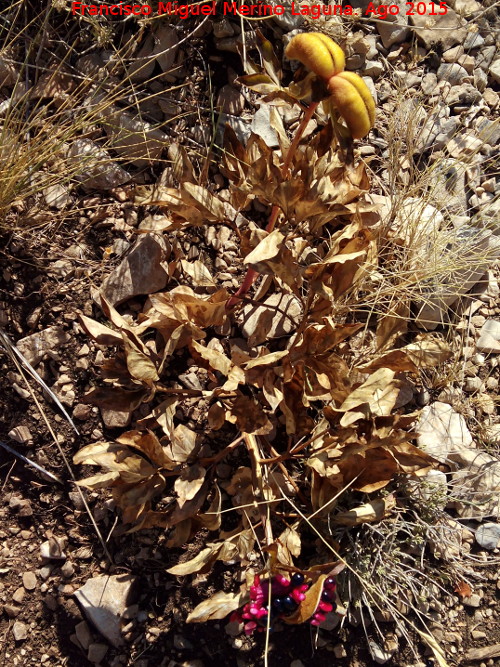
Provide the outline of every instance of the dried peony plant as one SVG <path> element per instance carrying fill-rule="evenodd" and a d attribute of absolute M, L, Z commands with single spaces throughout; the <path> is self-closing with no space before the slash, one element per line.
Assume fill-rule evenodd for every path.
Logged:
<path fill-rule="evenodd" d="M 306 76 L 303 83 L 282 91 L 287 96 L 303 98 L 309 95 L 311 99 L 288 150 L 281 169 L 282 178 L 286 179 L 296 151 L 304 131 L 320 103 L 324 102 L 324 107 L 330 116 L 335 129 L 339 134 L 355 139 L 360 139 L 367 135 L 375 122 L 375 104 L 372 96 L 363 79 L 353 72 L 345 72 L 345 55 L 340 46 L 329 37 L 321 33 L 312 32 L 296 35 L 290 41 L 285 52 L 288 58 L 298 60 L 310 70 L 314 77 Z M 259 273 L 250 267 L 237 293 L 227 301 L 228 309 L 234 308 L 248 291 Z M 266 70 L 274 75 L 275 83 L 279 78 L 273 66 L 274 59 L 271 44 L 262 38 L 261 52 L 267 65 Z M 262 78 L 262 73 L 240 78 L 240 81 L 255 90 L 264 92 L 266 84 L 272 83 Z M 279 205 L 274 205 L 265 230 L 270 233 L 274 230 L 280 210 Z M 337 113 L 343 119 L 347 127 L 345 128 L 337 123 Z"/>

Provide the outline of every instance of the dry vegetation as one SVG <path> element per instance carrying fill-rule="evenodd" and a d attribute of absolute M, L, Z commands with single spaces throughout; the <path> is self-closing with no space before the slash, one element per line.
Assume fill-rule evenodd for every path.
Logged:
<path fill-rule="evenodd" d="M 492 264 L 497 250 L 483 240 L 495 221 L 482 209 L 474 216 L 475 234 L 464 239 L 452 226 L 423 215 L 426 204 L 445 209 L 449 184 L 462 176 L 435 161 L 430 169 L 418 156 L 437 116 L 419 100 L 399 92 L 401 114 L 389 118 L 381 110 L 376 123 L 390 146 L 385 155 L 362 158 L 357 147 L 329 121 L 327 104 L 318 111 L 320 130 L 290 151 L 291 140 L 282 115 L 305 110 L 299 83 L 284 86 L 278 58 L 263 37 L 244 59 L 249 76 L 242 81 L 267 101 L 275 102 L 269 121 L 280 146 L 273 150 L 254 134 L 244 146 L 230 128 L 216 134 L 210 83 L 195 66 L 192 92 L 181 93 L 186 84 L 172 83 L 170 90 L 143 53 L 152 22 L 144 20 L 138 29 L 88 18 L 74 21 L 59 2 L 41 14 L 29 3 L 18 2 L 0 15 L 0 85 L 11 93 L 1 104 L 0 223 L 6 236 L 28 239 L 51 234 L 81 212 L 89 178 L 108 168 L 111 153 L 116 170 L 133 168 L 133 188 L 124 175 L 126 197 L 143 212 L 136 236 L 150 234 L 162 239 L 168 287 L 145 296 L 139 304 L 113 306 L 102 292 L 96 294 L 94 317 L 80 314 L 81 327 L 102 350 L 91 388 L 82 400 L 100 409 L 106 436 L 74 452 L 73 463 L 100 466 L 101 470 L 68 466 L 80 487 L 111 494 L 119 519 L 114 535 L 142 530 L 165 531 L 168 549 L 178 549 L 203 535 L 203 548 L 168 570 L 173 575 L 209 574 L 217 560 L 240 568 L 232 589 L 198 605 L 187 620 L 202 622 L 224 618 L 244 603 L 253 573 L 302 572 L 310 578 L 339 572 L 338 613 L 373 622 L 387 651 L 394 640 L 378 623 L 392 617 L 411 646 L 419 636 L 430 646 L 438 662 L 447 664 L 428 627 L 430 600 L 459 591 L 465 597 L 473 566 L 446 532 L 449 519 L 438 488 L 421 479 L 441 464 L 415 445 L 418 411 L 404 390 L 461 379 L 453 317 L 439 333 L 425 332 L 425 320 L 451 293 L 464 295 Z M 192 262 L 183 251 L 186 241 L 209 228 L 226 228 L 239 253 L 238 275 L 251 268 L 260 276 L 253 289 L 228 307 L 233 291 L 218 282 L 208 253 Z M 210 128 L 206 146 L 179 141 L 164 150 L 167 127 L 152 119 L 154 104 L 177 107 L 170 123 L 195 122 L 197 113 Z M 67 205 L 54 212 L 46 208 L 47 193 L 60 196 L 59 185 L 72 193 Z M 100 271 L 86 276 L 81 289 L 100 288 Z M 263 218 L 274 207 L 278 214 L 274 230 L 265 232 Z M 198 389 L 180 385 L 179 375 L 194 374 Z M 222 193 L 213 186 L 214 164 L 225 179 Z M 93 48 L 97 44 L 108 51 L 106 64 L 98 63 Z M 463 154 L 463 170 L 474 168 L 475 151 Z M 390 211 L 380 206 L 377 195 L 391 195 Z M 489 170 L 497 174 L 497 157 L 491 156 Z M 198 110 L 192 104 L 201 87 Z M 404 208 L 409 196 L 419 202 Z"/>

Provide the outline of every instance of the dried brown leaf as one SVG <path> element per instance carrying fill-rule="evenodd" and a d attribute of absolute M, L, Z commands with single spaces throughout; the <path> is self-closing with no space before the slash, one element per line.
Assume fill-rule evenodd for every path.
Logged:
<path fill-rule="evenodd" d="M 121 334 L 98 322 L 80 313 L 79 319 L 82 326 L 88 335 L 92 337 L 98 345 L 117 345 L 121 346 L 123 342 Z"/>
<path fill-rule="evenodd" d="M 225 416 L 226 412 L 224 408 L 220 403 L 216 402 L 211 405 L 208 411 L 207 418 L 208 424 L 210 429 L 215 430 L 221 429 L 225 422 Z"/>
<path fill-rule="evenodd" d="M 197 210 L 201 212 L 205 219 L 212 221 L 224 221 L 226 217 L 224 202 L 209 191 L 201 186 L 187 182 L 182 184 L 182 193 L 183 197 L 191 206 L 195 206 Z"/>
<path fill-rule="evenodd" d="M 361 385 L 349 394 L 338 410 L 346 413 L 342 418 L 340 424 L 345 427 L 356 422 L 360 419 L 375 416 L 389 415 L 394 407 L 400 389 L 398 380 L 394 380 L 395 372 L 387 368 L 383 368 L 376 371 Z"/>
<path fill-rule="evenodd" d="M 238 393 L 237 397 L 228 403 L 228 409 L 226 415 L 226 419 L 232 423 L 235 423 L 241 432 L 249 434 L 253 434 L 264 435 L 271 432 L 273 427 L 268 417 L 260 403 L 256 400 L 240 393 Z"/>
<path fill-rule="evenodd" d="M 204 549 L 196 556 L 190 560 L 167 569 L 167 572 L 176 576 L 183 576 L 200 572 L 204 572 L 211 568 L 217 557 L 224 543 L 220 542 L 212 545 Z"/>
<path fill-rule="evenodd" d="M 427 338 L 412 343 L 402 348 L 407 355 L 415 364 L 417 368 L 428 368 L 438 366 L 448 359 L 452 355 L 450 348 L 446 342 L 435 338 Z"/>
<path fill-rule="evenodd" d="M 315 612 L 320 601 L 324 582 L 328 575 L 320 575 L 318 579 L 310 587 L 305 593 L 306 597 L 301 603 L 296 611 L 289 616 L 282 617 L 286 624 L 299 624 L 303 623 L 312 617 Z"/>
<path fill-rule="evenodd" d="M 197 494 L 205 482 L 206 470 L 198 464 L 194 464 L 184 469 L 174 483 L 174 489 L 178 496 L 178 505 L 182 508 L 185 503 L 193 499 Z"/>
<path fill-rule="evenodd" d="M 198 434 L 182 424 L 179 424 L 175 429 L 172 435 L 172 442 L 164 448 L 168 456 L 174 461 L 178 463 L 184 463 L 195 454 L 198 444 L 197 446 Z"/>
<path fill-rule="evenodd" d="M 301 552 L 301 539 L 299 533 L 291 527 L 287 527 L 279 536 L 277 540 L 277 558 L 280 563 L 288 565 L 293 565 L 293 560 L 292 556 L 298 557 Z"/>
<path fill-rule="evenodd" d="M 191 346 L 210 366 L 214 370 L 221 372 L 223 375 L 228 376 L 233 365 L 233 363 L 222 353 L 215 349 L 209 348 L 195 341 L 192 341 Z"/>
<path fill-rule="evenodd" d="M 116 438 L 116 442 L 138 450 L 144 454 L 149 460 L 160 468 L 172 469 L 176 466 L 169 457 L 156 436 L 150 431 L 144 432 L 137 430 L 133 430 L 122 434 Z"/>
<path fill-rule="evenodd" d="M 194 285 L 198 287 L 215 287 L 215 282 L 210 272 L 205 264 L 199 260 L 191 262 L 181 259 L 179 264 L 183 272 L 192 279 Z"/>
<path fill-rule="evenodd" d="M 209 507 L 205 513 L 198 515 L 197 519 L 203 526 L 209 530 L 214 531 L 219 529 L 221 525 L 221 512 L 220 514 L 222 499 L 221 493 L 217 484 L 214 485 L 215 490 L 214 495 Z"/>
<path fill-rule="evenodd" d="M 349 511 L 337 513 L 331 517 L 332 522 L 338 524 L 346 526 L 355 526 L 364 523 L 369 523 L 378 522 L 385 518 L 391 509 L 396 506 L 396 501 L 393 495 L 391 494 L 385 498 L 377 499 L 357 507 Z"/>
<path fill-rule="evenodd" d="M 229 614 L 245 604 L 248 599 L 248 595 L 244 592 L 226 593 L 220 591 L 211 598 L 200 603 L 188 616 L 186 620 L 189 623 L 197 622 L 200 623 L 210 620 L 220 620 L 224 618 Z"/>
<path fill-rule="evenodd" d="M 410 313 L 409 303 L 403 301 L 395 307 L 391 314 L 381 317 L 377 323 L 376 338 L 377 350 L 380 352 L 387 348 L 399 336 L 407 332 L 407 324 Z"/>

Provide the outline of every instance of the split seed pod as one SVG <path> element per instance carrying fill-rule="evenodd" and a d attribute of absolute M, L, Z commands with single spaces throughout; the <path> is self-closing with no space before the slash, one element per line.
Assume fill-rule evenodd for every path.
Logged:
<path fill-rule="evenodd" d="M 358 139 L 365 137 L 374 125 L 375 115 L 375 103 L 371 94 L 363 79 L 354 72 L 344 71 L 330 78 L 327 85 L 334 105 L 346 123 L 353 138 Z"/>
<path fill-rule="evenodd" d="M 298 34 L 291 39 L 286 49 L 285 53 L 288 58 L 298 60 L 310 70 L 323 79 L 328 80 L 332 77 L 343 71 L 345 66 L 345 58 L 343 50 L 331 39 L 322 33 L 313 32 Z"/>

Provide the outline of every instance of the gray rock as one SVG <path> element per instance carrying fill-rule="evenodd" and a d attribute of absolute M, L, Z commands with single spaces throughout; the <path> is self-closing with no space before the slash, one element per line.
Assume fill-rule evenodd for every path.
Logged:
<path fill-rule="evenodd" d="M 398 648 L 397 642 L 392 642 L 393 646 L 389 649 L 383 649 L 375 642 L 372 639 L 369 643 L 369 649 L 372 657 L 374 661 L 378 664 L 384 664 L 388 662 L 396 652 Z"/>
<path fill-rule="evenodd" d="M 67 152 L 68 166 L 84 189 L 88 191 L 96 190 L 105 191 L 118 187 L 131 179 L 131 175 L 125 170 L 113 161 L 108 152 L 89 139 L 77 139 L 70 146 Z"/>
<path fill-rule="evenodd" d="M 463 599 L 463 605 L 475 608 L 478 608 L 481 604 L 481 596 L 478 594 L 472 594 L 472 595 Z"/>
<path fill-rule="evenodd" d="M 421 82 L 421 86 L 422 92 L 426 95 L 430 95 L 436 92 L 437 80 L 437 75 L 433 72 L 427 72 L 423 77 Z"/>
<path fill-rule="evenodd" d="M 80 604 L 87 618 L 104 637 L 114 646 L 118 648 L 123 645 L 124 641 L 121 632 L 121 617 L 126 608 L 131 604 L 131 600 L 137 579 L 129 575 L 108 575 L 100 576 L 90 579 L 80 588 L 75 592 L 75 596 Z"/>
<path fill-rule="evenodd" d="M 71 200 L 67 188 L 60 184 L 54 184 L 49 186 L 43 190 L 43 194 L 46 202 L 49 207 L 53 207 L 59 210 L 64 209 L 68 205 Z"/>
<path fill-rule="evenodd" d="M 466 294 L 481 278 L 485 272 L 500 255 L 500 243 L 498 238 L 492 235 L 489 230 L 481 230 L 464 225 L 456 230 L 445 230 L 434 239 L 433 252 L 428 255 L 427 259 L 428 267 L 422 266 L 422 270 L 428 271 L 434 278 L 422 284 L 422 298 L 425 302 L 418 313 L 415 321 L 418 326 L 427 330 L 433 330 L 443 321 L 444 315 L 448 307 L 453 305 L 460 297 Z M 447 264 L 456 267 L 451 270 Z M 449 254 L 449 262 L 445 261 Z"/>
<path fill-rule="evenodd" d="M 104 120 L 103 125 L 114 150 L 127 161 L 139 167 L 144 167 L 159 159 L 167 144 L 167 134 L 142 119 L 120 110 L 109 108 L 103 112 Z"/>
<path fill-rule="evenodd" d="M 275 148 L 279 146 L 278 136 L 275 130 L 271 127 L 270 120 L 270 107 L 266 104 L 262 103 L 261 105 L 255 114 L 251 124 L 251 131 L 261 137 L 269 148 Z"/>
<path fill-rule="evenodd" d="M 485 322 L 480 331 L 480 334 L 476 344 L 476 347 L 478 351 L 486 353 L 500 353 L 500 320 L 489 319 Z"/>
<path fill-rule="evenodd" d="M 463 46 L 466 51 L 472 50 L 481 47 L 484 43 L 484 39 L 479 32 L 474 32 L 470 29 L 475 27 L 469 23 L 467 35 L 464 42 Z"/>
<path fill-rule="evenodd" d="M 446 14 L 434 16 L 430 12 L 435 12 L 432 2 L 426 2 L 427 6 L 427 13 L 423 15 L 416 15 L 410 16 L 410 23 L 416 28 L 415 32 L 426 48 L 430 49 L 434 45 L 439 42 L 445 51 L 456 44 L 462 44 L 467 34 L 467 29 L 464 19 L 460 18 L 453 10 L 449 8 Z"/>
<path fill-rule="evenodd" d="M 75 633 L 80 644 L 85 651 L 88 649 L 93 639 L 92 634 L 88 625 L 85 621 L 82 621 L 75 626 Z"/>
<path fill-rule="evenodd" d="M 450 455 L 450 458 L 460 469 L 453 473 L 453 481 L 454 495 L 457 500 L 447 505 L 456 511 L 459 517 L 481 520 L 487 517 L 499 518 L 500 514 L 500 460 L 486 453 L 471 449 L 463 448 Z"/>
<path fill-rule="evenodd" d="M 393 72 L 393 76 L 399 87 L 405 90 L 415 87 L 421 86 L 421 77 L 417 74 L 403 70 L 396 70 Z"/>
<path fill-rule="evenodd" d="M 455 134 L 460 124 L 460 118 L 457 116 L 449 116 L 450 112 L 448 106 L 441 106 L 429 114 L 427 119 L 419 131 L 416 141 L 416 152 L 427 150 L 432 147 L 435 150 L 440 150 Z"/>
<path fill-rule="evenodd" d="M 406 14 L 406 5 L 400 0 L 396 0 L 395 4 L 399 5 L 400 13 L 395 16 L 389 15 L 383 20 L 377 21 L 376 27 L 385 48 L 389 48 L 394 45 L 405 41 L 410 36 L 410 30 L 408 27 L 408 17 Z"/>
<path fill-rule="evenodd" d="M 465 179 L 466 174 L 467 164 L 458 160 L 449 158 L 436 161 L 433 165 L 433 180 L 429 194 L 429 202 L 441 211 L 445 211 L 451 214 L 462 215 L 466 213 L 468 209 L 468 204 Z"/>
<path fill-rule="evenodd" d="M 221 110 L 223 113 L 237 116 L 242 113 L 245 105 L 245 99 L 240 91 L 233 86 L 226 84 L 220 90 L 217 101 L 217 108 Z"/>
<path fill-rule="evenodd" d="M 466 106 L 471 106 L 479 102 L 482 97 L 481 93 L 471 83 L 463 83 L 459 85 L 453 85 L 446 96 L 446 103 L 451 106 L 457 105 Z"/>
<path fill-rule="evenodd" d="M 106 299 L 113 305 L 117 305 L 126 301 L 134 296 L 153 293 L 162 289 L 167 285 L 168 279 L 167 271 L 163 267 L 163 263 L 168 257 L 170 250 L 163 237 L 146 234 L 140 237 L 131 251 L 113 272 L 104 282 L 101 290 Z"/>
<path fill-rule="evenodd" d="M 67 343 L 70 339 L 69 333 L 65 332 L 62 326 L 56 325 L 19 340 L 17 343 L 17 347 L 31 365 L 36 366 L 44 359 L 49 352 L 56 353 L 59 348 Z"/>
<path fill-rule="evenodd" d="M 251 134 L 251 121 L 240 117 L 227 114 L 220 114 L 218 128 L 216 139 L 219 145 L 222 143 L 225 125 L 229 125 L 235 133 L 238 139 L 243 144 L 245 145 Z"/>
<path fill-rule="evenodd" d="M 476 540 L 480 546 L 488 550 L 494 550 L 500 544 L 500 524 L 496 523 L 483 523 L 476 531 L 475 536 Z"/>
<path fill-rule="evenodd" d="M 485 117 L 479 117 L 475 124 L 476 134 L 480 140 L 492 146 L 495 146 L 500 143 L 500 122 L 491 120 Z"/>
<path fill-rule="evenodd" d="M 49 559 L 60 560 L 66 560 L 66 555 L 64 549 L 67 543 L 67 538 L 61 538 L 51 537 L 41 545 L 40 550 L 40 554 L 42 558 L 49 560 Z"/>
<path fill-rule="evenodd" d="M 12 630 L 15 641 L 22 641 L 28 638 L 28 632 L 29 628 L 26 624 L 19 621 L 15 621 L 13 625 Z"/>
<path fill-rule="evenodd" d="M 447 403 L 436 402 L 423 408 L 416 426 L 417 440 L 418 446 L 443 463 L 448 461 L 459 451 L 470 448 L 473 444 L 472 437 L 463 416 L 458 413 Z"/>
<path fill-rule="evenodd" d="M 88 648 L 87 658 L 91 663 L 98 664 L 102 662 L 108 650 L 108 646 L 104 644 L 98 643 L 91 643 Z"/>
<path fill-rule="evenodd" d="M 465 379 L 464 386 L 464 391 L 471 393 L 477 392 L 483 390 L 483 383 L 479 377 L 469 377 Z"/>
<path fill-rule="evenodd" d="M 500 83 L 500 58 L 496 58 L 492 63 L 489 68 L 489 74 L 493 81 L 497 83 Z"/>
<path fill-rule="evenodd" d="M 459 62 L 459 58 L 464 55 L 465 50 L 463 45 L 458 45 L 444 52 L 442 57 L 445 63 L 454 63 Z"/>
<path fill-rule="evenodd" d="M 482 69 L 487 72 L 492 62 L 496 52 L 496 47 L 493 45 L 489 46 L 484 46 L 478 53 L 476 57 L 476 66 Z"/>
<path fill-rule="evenodd" d="M 276 22 L 284 31 L 289 32 L 301 27 L 304 22 L 304 17 L 300 15 L 292 15 L 291 10 L 291 6 L 292 0 L 284 0 L 281 4 L 284 6 L 285 10 L 283 14 L 279 16 L 277 15 L 273 18 Z"/>
<path fill-rule="evenodd" d="M 365 61 L 365 56 L 356 53 L 346 58 L 346 70 L 358 70 L 363 68 Z"/>
<path fill-rule="evenodd" d="M 378 61 L 367 61 L 363 70 L 363 74 L 370 77 L 375 78 L 379 77 L 384 71 L 384 67 L 382 63 Z"/>
<path fill-rule="evenodd" d="M 213 29 L 214 35 L 216 39 L 222 39 L 233 36 L 235 34 L 234 29 L 230 21 L 226 17 L 222 17 L 221 20 L 215 21 L 213 25 Z"/>
<path fill-rule="evenodd" d="M 475 0 L 451 0 L 449 3 L 457 13 L 458 13 L 462 16 L 470 16 L 476 12 L 480 12 L 483 8 L 481 4 Z"/>
<path fill-rule="evenodd" d="M 453 85 L 459 84 L 460 83 L 469 76 L 466 70 L 460 65 L 456 63 L 443 63 L 438 69 L 437 73 L 437 77 L 439 81 L 446 81 Z"/>
<path fill-rule="evenodd" d="M 158 26 L 154 34 L 155 46 L 153 52 L 154 55 L 163 72 L 167 72 L 171 69 L 177 54 L 179 41 L 175 29 L 168 25 L 169 24 L 159 22 Z"/>
<path fill-rule="evenodd" d="M 371 78 L 367 76 L 362 76 L 363 81 L 364 81 L 368 88 L 376 104 L 378 103 L 378 93 L 372 78 Z"/>
<path fill-rule="evenodd" d="M 448 481 L 445 473 L 439 470 L 432 470 L 424 476 L 419 478 L 418 481 L 409 480 L 408 485 L 412 493 L 426 502 L 431 502 L 443 509 L 445 508 L 447 501 L 448 485 Z"/>

